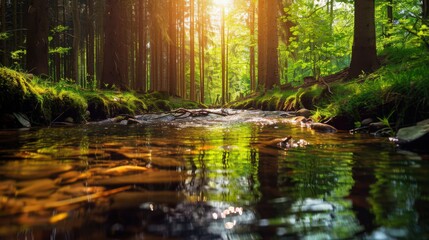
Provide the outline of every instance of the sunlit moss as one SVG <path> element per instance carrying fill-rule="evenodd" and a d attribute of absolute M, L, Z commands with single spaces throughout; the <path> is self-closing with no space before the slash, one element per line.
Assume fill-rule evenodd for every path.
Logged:
<path fill-rule="evenodd" d="M 27 79 L 29 76 L 7 68 L 1 67 L 0 70 L 0 112 L 6 113 L 9 112 L 20 112 L 18 111 L 31 112 L 33 108 L 39 104 L 41 97 L 38 93 L 34 88 L 29 80 Z"/>

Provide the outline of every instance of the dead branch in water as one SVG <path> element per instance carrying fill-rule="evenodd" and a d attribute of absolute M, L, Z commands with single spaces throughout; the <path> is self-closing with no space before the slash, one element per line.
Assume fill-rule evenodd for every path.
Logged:
<path fill-rule="evenodd" d="M 218 115 L 223 116 L 225 116 L 232 115 L 225 110 L 223 109 L 222 108 L 221 112 L 218 112 L 206 110 L 190 110 L 182 108 L 181 108 L 168 112 L 171 114 L 177 119 L 189 117 L 202 117 L 207 116 L 210 114 Z"/>

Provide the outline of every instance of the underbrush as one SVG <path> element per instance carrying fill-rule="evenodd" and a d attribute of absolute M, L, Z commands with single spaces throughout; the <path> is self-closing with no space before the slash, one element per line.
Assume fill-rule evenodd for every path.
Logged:
<path fill-rule="evenodd" d="M 309 87 L 282 90 L 278 88 L 259 95 L 232 103 L 228 106 L 235 108 L 250 108 L 268 110 L 297 110 L 301 108 L 307 108 L 313 111 L 313 118 L 318 121 L 322 121 L 335 118 L 347 119 L 352 122 L 358 122 L 365 118 L 384 119 L 389 118 L 395 128 L 429 118 L 429 55 L 426 50 L 419 48 L 397 49 L 391 48 L 382 53 L 383 65 L 378 71 L 370 74 L 363 74 L 356 79 L 349 81 L 340 81 L 329 83 L 329 88 L 322 82 Z"/>

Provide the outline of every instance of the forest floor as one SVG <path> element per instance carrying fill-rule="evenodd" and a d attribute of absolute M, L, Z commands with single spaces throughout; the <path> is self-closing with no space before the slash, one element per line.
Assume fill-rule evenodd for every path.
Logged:
<path fill-rule="evenodd" d="M 311 110 L 313 120 L 319 122 L 328 122 L 339 129 L 349 130 L 361 126 L 363 119 L 382 122 L 394 131 L 402 127 L 410 125 L 422 120 L 429 118 L 429 60 L 429 55 L 427 49 L 417 48 L 402 48 L 400 49 L 390 49 L 381 54 L 380 60 L 382 65 L 376 72 L 369 74 L 363 74 L 356 79 L 346 80 L 348 68 L 333 75 L 322 77 L 318 80 L 310 79 L 298 86 L 285 85 L 232 102 L 227 106 L 236 109 L 252 109 L 294 111 L 304 108 Z"/>

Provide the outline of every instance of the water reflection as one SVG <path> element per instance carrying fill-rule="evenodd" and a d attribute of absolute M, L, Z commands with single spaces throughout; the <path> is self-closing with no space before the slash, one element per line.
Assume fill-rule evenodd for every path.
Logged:
<path fill-rule="evenodd" d="M 0 238 L 37 239 L 101 239 L 105 238 L 126 239 L 167 238 L 196 239 L 261 239 L 284 238 L 333 239 L 360 238 L 427 238 L 429 190 L 427 176 L 429 164 L 424 158 L 398 152 L 388 143 L 381 139 L 343 134 L 317 134 L 301 128 L 288 125 L 273 112 L 263 117 L 263 113 L 250 112 L 242 122 L 238 116 L 231 116 L 222 121 L 216 118 L 178 124 L 168 123 L 139 126 L 89 126 L 2 132 L 0 151 Z M 311 144 L 304 147 L 283 150 L 274 145 L 272 140 L 287 136 L 304 139 Z"/>

